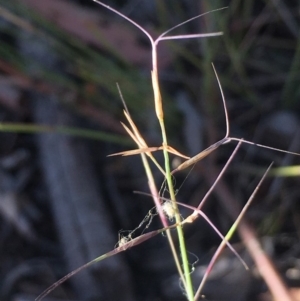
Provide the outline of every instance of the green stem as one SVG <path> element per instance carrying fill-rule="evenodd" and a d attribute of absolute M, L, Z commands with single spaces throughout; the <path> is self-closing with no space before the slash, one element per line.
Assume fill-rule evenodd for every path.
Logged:
<path fill-rule="evenodd" d="M 184 286 L 186 288 L 186 284 L 179 259 L 177 253 L 174 243 L 172 238 L 170 229 L 167 229 L 168 227 L 168 223 L 161 207 L 161 203 L 157 200 L 156 195 L 159 199 L 159 194 L 156 187 L 154 178 L 146 156 L 145 154 L 141 154 L 142 161 L 145 169 L 146 175 L 147 175 L 149 188 L 153 197 L 155 205 L 156 205 L 158 213 L 162 222 L 163 226 L 168 230 L 164 231 L 166 232 L 169 243 L 178 272 L 183 282 Z"/>
<path fill-rule="evenodd" d="M 163 151 L 165 163 L 166 178 L 170 195 L 171 200 L 176 213 L 175 215 L 175 219 L 178 226 L 176 227 L 178 236 L 181 256 L 183 267 L 186 286 L 185 287 L 187 296 L 189 301 L 194 301 L 194 295 L 192 281 L 190 276 L 190 272 L 187 254 L 187 251 L 185 242 L 183 229 L 181 223 L 181 218 L 176 201 L 174 189 L 172 181 L 172 177 L 171 173 L 169 156 L 168 151 L 164 147 Z M 160 124 L 162 133 L 163 142 L 163 146 L 167 146 L 168 145 L 166 132 L 164 124 L 163 119 L 159 119 Z"/>

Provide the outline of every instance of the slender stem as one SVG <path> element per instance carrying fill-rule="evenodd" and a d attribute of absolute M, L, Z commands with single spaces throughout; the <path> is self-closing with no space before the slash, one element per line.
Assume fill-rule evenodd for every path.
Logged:
<path fill-rule="evenodd" d="M 156 187 L 154 178 L 150 167 L 147 158 L 145 154 L 141 154 L 141 156 L 145 170 L 148 180 L 148 182 L 149 188 L 153 197 L 154 202 L 157 208 L 158 213 L 163 224 L 164 228 L 168 228 L 168 223 L 166 218 L 161 207 L 160 198 L 159 199 L 159 194 Z M 179 259 L 176 250 L 171 234 L 170 229 L 168 229 L 164 232 L 166 232 L 169 243 L 173 256 L 178 272 L 183 282 L 184 287 L 186 287 L 186 284 Z"/>
<path fill-rule="evenodd" d="M 170 198 L 175 209 L 175 219 L 178 226 L 176 227 L 178 236 L 181 256 L 183 267 L 186 286 L 185 288 L 188 300 L 193 301 L 194 299 L 194 295 L 191 277 L 190 276 L 190 272 L 188 260 L 186 247 L 185 242 L 183 229 L 181 224 L 181 217 L 178 208 L 175 196 L 174 187 L 173 188 L 172 178 L 169 159 L 169 155 L 165 147 L 163 151 L 165 161 L 165 165 L 166 177 L 168 188 L 170 194 Z M 162 133 L 163 143 L 164 146 L 168 146 L 166 132 L 163 120 L 161 118 L 160 123 Z"/>
<path fill-rule="evenodd" d="M 184 285 L 187 297 L 189 301 L 194 301 L 194 295 L 187 254 L 185 242 L 184 235 L 181 223 L 181 218 L 176 201 L 174 189 L 172 181 L 172 177 L 170 165 L 169 155 L 167 149 L 168 144 L 166 131 L 164 123 L 164 118 L 162 102 L 160 90 L 158 77 L 157 54 L 157 46 L 159 39 L 152 44 L 152 83 L 154 94 L 155 109 L 158 120 L 161 128 L 162 138 L 163 150 L 165 165 L 166 178 L 171 201 L 175 210 L 175 219 L 178 226 L 176 227 L 179 241 L 179 245 L 184 274 L 184 278 L 180 273 L 182 281 Z"/>

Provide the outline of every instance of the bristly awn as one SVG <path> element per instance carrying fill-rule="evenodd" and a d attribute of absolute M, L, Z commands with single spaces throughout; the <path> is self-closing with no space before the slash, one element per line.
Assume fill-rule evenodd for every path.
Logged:
<path fill-rule="evenodd" d="M 240 138 L 232 137 L 229 136 L 230 132 L 230 129 L 228 113 L 226 105 L 226 103 L 223 91 L 220 81 L 213 63 L 212 64 L 212 65 L 218 84 L 222 98 L 223 105 L 225 114 L 226 124 L 226 132 L 225 137 L 210 146 L 193 157 L 185 161 L 172 171 L 172 175 L 173 174 L 178 171 L 182 170 L 196 163 L 207 156 L 222 145 L 226 144 L 232 141 L 241 141 L 244 143 L 257 146 L 259 147 L 268 149 L 289 154 L 300 156 L 300 154 L 298 153 L 288 151 L 256 143 Z"/>

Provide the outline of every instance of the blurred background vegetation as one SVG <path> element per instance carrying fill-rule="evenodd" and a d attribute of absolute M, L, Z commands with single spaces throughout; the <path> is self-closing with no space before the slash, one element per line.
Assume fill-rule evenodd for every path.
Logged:
<path fill-rule="evenodd" d="M 150 146 L 159 146 L 161 141 L 153 107 L 153 95 L 150 81 L 151 59 L 151 49 L 146 37 L 134 27 L 91 1 L 51 0 L 0 0 L 0 127 L 1 131 L 0 161 L 5 177 L 22 183 L 9 186 L 9 191 L 19 191 L 31 197 L 31 207 L 25 202 L 15 199 L 13 219 L 8 218 L 10 205 L 1 205 L 2 223 L 10 226 L 0 235 L 3 243 L 13 235 L 20 241 L 1 251 L 2 261 L 8 260 L 12 263 L 1 269 L 2 278 L 6 279 L 11 267 L 43 254 L 41 248 L 37 251 L 27 236 L 38 224 L 40 228 L 36 234 L 57 242 L 52 218 L 40 204 L 36 205 L 34 200 L 46 194 L 43 186 L 37 179 L 41 173 L 37 157 L 34 133 L 46 132 L 91 138 L 92 155 L 99 175 L 104 177 L 108 169 L 117 174 L 117 186 L 120 193 L 140 189 L 139 168 L 133 177 L 126 171 L 138 162 L 138 158 L 125 159 L 126 164 L 122 165 L 119 158 L 105 165 L 103 158 L 110 153 L 135 148 L 120 124 L 124 120 L 122 103 L 116 84 L 120 87 L 127 106 L 134 120 Z M 177 1 L 118 1 L 109 0 L 108 4 L 135 20 L 155 36 L 175 25 L 198 14 L 222 7 L 226 9 L 208 14 L 176 30 L 176 34 L 222 32 L 223 36 L 204 39 L 164 42 L 159 45 L 159 72 L 170 144 L 188 156 L 192 156 L 224 136 L 226 131 L 223 105 L 211 63 L 215 64 L 225 94 L 231 127 L 231 135 L 299 153 L 300 78 L 299 21 L 300 7 L 298 1 L 281 1 L 277 0 L 245 1 L 236 0 L 200 1 L 187 0 Z M 281 249 L 284 254 L 294 248 L 300 255 L 299 244 L 294 244 L 300 234 L 299 180 L 294 177 L 288 180 L 282 179 L 269 183 L 269 187 L 250 213 L 250 218 L 258 225 L 257 229 L 260 235 L 275 235 L 276 239 L 289 237 L 289 242 Z M 261 175 L 262 167 L 274 161 L 276 166 L 299 164 L 299 160 L 275 152 L 243 147 L 233 168 L 226 180 L 243 204 L 255 185 L 253 181 Z M 36 124 L 33 117 L 31 99 L 32 92 L 41 93 L 46 96 L 55 95 L 56 101 L 68 111 L 77 116 L 80 121 L 72 127 Z M 179 193 L 180 197 L 197 202 L 207 188 L 204 184 L 199 188 L 202 178 L 200 169 L 194 170 Z M 225 162 L 234 145 L 228 145 L 213 155 L 213 164 L 219 167 Z M 212 201 L 207 209 L 219 227 L 228 225 L 229 221 L 219 213 L 213 213 L 213 207 L 217 205 Z M 8 299 L 15 301 L 13 283 L 9 290 L 6 280 L 1 284 L 6 286 L 0 293 Z M 205 243 L 204 251 L 210 250 L 216 241 L 201 233 L 198 240 Z M 137 214 L 125 225 L 132 228 L 139 223 L 141 216 Z M 41 218 L 33 219 L 25 210 L 34 211 L 37 207 L 42 213 Z M 155 300 L 168 300 L 168 295 L 156 291 Z M 19 225 L 22 214 L 26 217 L 26 231 Z M 42 286 L 37 285 L 29 292 L 33 295 L 42 290 Z M 121 217 L 117 217 L 116 229 L 124 228 Z M 25 242 L 25 255 L 15 250 Z M 4 167 L 8 159 L 15 160 L 11 168 Z M 185 173 L 178 178 L 179 187 L 186 177 Z M 49 230 L 42 222 L 47 221 L 51 226 Z M 143 211 L 144 202 L 137 210 Z M 16 234 L 14 228 L 23 229 Z M 25 151 L 25 155 L 20 155 L 20 150 Z"/>

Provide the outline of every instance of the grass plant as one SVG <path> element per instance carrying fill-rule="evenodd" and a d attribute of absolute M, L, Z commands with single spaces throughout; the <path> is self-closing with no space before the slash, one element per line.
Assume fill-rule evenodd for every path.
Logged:
<path fill-rule="evenodd" d="M 130 151 L 126 151 L 113 155 L 140 155 L 143 163 L 149 186 L 149 190 L 155 204 L 157 213 L 162 223 L 162 228 L 134 237 L 134 230 L 126 236 L 121 236 L 115 249 L 97 258 L 73 271 L 55 283 L 39 296 L 36 300 L 41 300 L 59 285 L 83 269 L 135 246 L 162 233 L 166 233 L 176 266 L 184 288 L 184 293 L 188 301 L 195 301 L 200 297 L 203 286 L 221 251 L 226 245 L 235 252 L 228 242 L 252 200 L 265 175 L 264 175 L 233 225 L 224 237 L 202 211 L 202 207 L 228 166 L 232 161 L 240 145 L 244 143 L 296 155 L 298 154 L 277 149 L 230 136 L 229 120 L 223 91 L 220 81 L 232 92 L 237 93 L 242 90 L 246 91 L 245 99 L 253 103 L 257 103 L 257 94 L 249 85 L 250 80 L 244 62 L 255 68 L 260 68 L 268 74 L 272 74 L 276 68 L 254 62 L 249 53 L 255 43 L 253 37 L 258 27 L 252 26 L 245 36 L 240 32 L 235 41 L 231 40 L 226 34 L 222 38 L 231 63 L 226 69 L 227 74 L 237 74 L 240 85 L 233 84 L 227 80 L 219 80 L 216 70 L 213 66 L 222 97 L 226 121 L 226 133 L 224 137 L 192 158 L 184 155 L 169 145 L 169 135 L 166 130 L 166 114 L 159 82 L 159 70 L 157 60 L 157 46 L 162 41 L 182 39 L 195 39 L 222 36 L 221 32 L 203 34 L 169 35 L 171 31 L 206 14 L 221 10 L 223 17 L 215 22 L 220 28 L 227 28 L 231 17 L 242 6 L 243 18 L 248 19 L 252 17 L 254 2 L 248 1 L 243 4 L 237 0 L 231 1 L 231 10 L 215 9 L 210 2 L 203 4 L 207 13 L 196 16 L 169 29 L 155 39 L 145 29 L 123 14 L 109 6 L 97 0 L 93 1 L 125 19 L 144 33 L 151 43 L 152 51 L 152 67 L 151 76 L 154 99 L 154 107 L 161 134 L 162 146 L 149 146 L 143 137 L 134 121 L 137 116 L 131 117 L 128 109 L 124 111 L 125 117 L 129 124 L 123 126 L 138 148 Z M 99 83 L 111 94 L 117 94 L 115 87 L 103 80 L 109 69 L 109 77 L 114 82 L 116 78 L 122 78 L 121 87 L 130 109 L 138 112 L 142 109 L 139 101 L 148 90 L 136 75 L 120 68 L 75 39 L 68 37 L 51 25 L 47 24 L 32 12 L 30 17 L 36 22 L 40 22 L 59 37 L 55 42 L 57 47 L 62 50 L 66 57 L 72 58 L 82 54 L 90 59 L 77 62 L 80 75 L 86 82 Z M 173 182 L 173 174 L 193 165 L 198 161 L 209 155 L 223 145 L 237 140 L 238 145 L 215 181 L 197 207 L 188 207 L 194 212 L 183 220 L 180 214 L 179 206 L 186 206 L 176 201 L 176 195 Z M 197 290 L 194 290 L 191 279 L 191 271 L 188 259 L 183 228 L 185 224 L 194 222 L 199 216 L 203 217 L 219 235 L 222 241 L 211 261 L 204 277 Z M 53 132 L 121 143 L 127 146 L 134 144 L 129 140 L 99 132 L 74 128 L 2 123 L 0 130 L 24 133 Z M 200 59 L 191 52 L 181 52 L 180 46 L 173 46 L 174 49 L 181 53 L 185 60 L 191 62 L 208 75 L 212 62 L 217 55 L 216 49 L 220 39 L 209 39 L 209 42 L 203 43 L 203 53 L 209 54 Z M 283 105 L 290 106 L 294 95 L 298 93 L 295 83 L 299 59 L 299 42 L 282 95 L 283 99 L 289 99 Z M 12 50 L 10 45 L 0 48 L 0 55 L 21 71 L 25 68 L 22 59 Z M 167 189 L 170 195 L 170 200 L 160 195 L 151 166 L 151 160 L 164 176 Z M 5 11 L 1 10 L 1 15 L 17 26 L 35 33 L 45 38 L 45 34 Z M 50 70 L 45 70 L 43 76 L 51 81 L 59 79 L 59 84 L 74 90 L 76 86 L 66 78 L 58 76 Z M 169 152 L 182 157 L 187 160 L 172 171 L 170 164 Z M 298 167 L 293 170 L 289 167 L 271 171 L 270 174 L 286 176 L 293 174 L 299 175 Z M 164 158 L 164 166 L 160 166 L 151 152 L 162 151 Z M 209 76 L 203 85 L 203 94 L 209 95 L 212 80 Z M 171 229 L 176 229 L 179 243 L 179 255 L 171 233 Z M 144 93 L 138 92 L 132 88 L 134 82 Z M 262 20 L 265 15 L 263 10 L 258 21 Z M 167 9 L 161 3 L 161 11 Z M 288 24 L 289 28 L 293 28 L 293 24 Z M 152 97 L 147 96 L 146 103 Z M 101 72 L 100 64 L 105 71 Z"/>
<path fill-rule="evenodd" d="M 133 231 L 126 236 L 121 236 L 117 247 L 113 250 L 95 259 L 67 275 L 54 284 L 37 298 L 38 301 L 43 298 L 56 287 L 83 269 L 95 263 L 133 247 L 163 232 L 167 233 L 168 240 L 173 254 L 174 260 L 184 288 L 184 293 L 188 301 L 195 301 L 200 297 L 203 286 L 214 264 L 223 248 L 227 245 L 234 251 L 228 242 L 231 237 L 236 230 L 238 224 L 245 213 L 258 189 L 270 168 L 265 173 L 242 211 L 228 232 L 225 237 L 220 233 L 201 210 L 204 203 L 234 157 L 238 148 L 242 143 L 246 143 L 270 149 L 298 155 L 298 154 L 277 149 L 263 145 L 254 143 L 240 138 L 230 137 L 229 122 L 225 101 L 221 85 L 215 69 L 214 69 L 221 93 L 224 106 L 226 121 L 226 133 L 225 137 L 212 145 L 194 157 L 188 159 L 176 169 L 172 171 L 170 164 L 169 152 L 182 155 L 168 144 L 168 136 L 166 131 L 163 104 L 159 82 L 159 73 L 157 61 L 157 47 L 159 42 L 166 40 L 187 39 L 220 36 L 221 32 L 206 34 L 168 35 L 171 31 L 202 16 L 203 14 L 190 19 L 175 26 L 161 34 L 157 39 L 153 39 L 151 35 L 142 27 L 126 16 L 113 8 L 97 0 L 92 0 L 125 19 L 131 23 L 145 34 L 148 38 L 152 47 L 152 68 L 151 75 L 154 98 L 154 103 L 155 111 L 161 132 L 162 141 L 162 145 L 158 147 L 149 147 L 143 138 L 130 115 L 127 109 L 124 114 L 131 127 L 123 126 L 137 145 L 138 149 L 123 152 L 113 155 L 133 155 L 140 154 L 148 180 L 150 193 L 154 201 L 157 212 L 163 224 L 163 228 L 143 234 L 137 237 L 133 237 Z M 173 174 L 194 164 L 210 154 L 222 145 L 232 141 L 238 141 L 238 145 L 217 179 L 200 203 L 197 208 L 193 207 L 188 207 L 194 212 L 183 220 L 179 211 L 178 205 L 183 205 L 176 201 L 176 196 L 173 181 Z M 183 227 L 186 223 L 192 223 L 199 215 L 203 217 L 221 237 L 222 241 L 212 260 L 208 267 L 205 275 L 195 294 L 195 292 L 192 284 L 190 267 L 187 254 L 186 244 L 184 236 Z M 152 171 L 148 161 L 152 160 L 164 176 L 167 189 L 170 195 L 170 199 L 165 199 L 159 194 Z M 244 75 L 242 69 L 241 60 L 237 60 L 236 54 L 232 56 L 234 65 L 242 81 Z M 160 166 L 151 153 L 158 150 L 162 150 L 164 157 L 164 167 Z M 176 227 L 179 245 L 180 255 L 179 257 L 170 232 L 170 230 Z M 169 223 L 168 219 L 175 220 L 173 224 Z M 217 10 L 213 10 L 208 12 L 210 13 Z M 227 49 L 231 49 L 229 45 Z"/>

